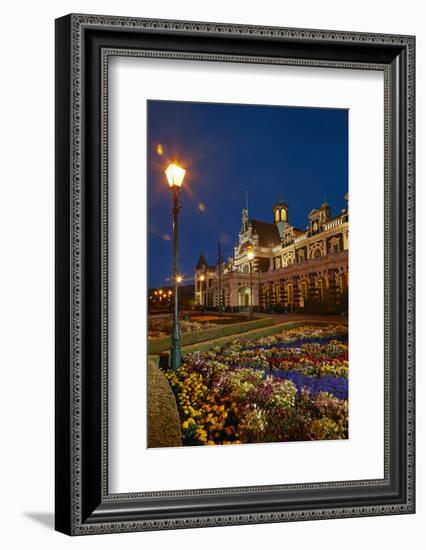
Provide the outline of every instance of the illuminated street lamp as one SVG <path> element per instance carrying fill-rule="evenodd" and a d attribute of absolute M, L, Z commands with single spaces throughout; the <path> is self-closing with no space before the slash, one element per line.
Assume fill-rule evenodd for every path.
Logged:
<path fill-rule="evenodd" d="M 255 255 L 252 249 L 250 248 L 247 253 L 247 257 L 249 261 L 250 284 L 250 318 L 253 318 L 253 292 L 252 281 L 253 261 Z"/>
<path fill-rule="evenodd" d="M 205 314 L 206 302 L 206 289 L 207 281 L 204 286 L 203 284 L 206 279 L 205 275 L 203 273 L 199 278 L 201 282 L 201 290 L 202 300 L 203 310 L 203 314 Z M 204 292 L 203 289 L 203 285 L 204 287 Z"/>
<path fill-rule="evenodd" d="M 171 351 L 170 364 L 171 368 L 175 370 L 179 368 L 181 364 L 180 333 L 179 328 L 178 289 L 179 278 L 182 279 L 178 274 L 178 216 L 180 208 L 179 203 L 179 195 L 185 174 L 185 169 L 172 162 L 167 168 L 165 172 L 169 186 L 173 193 L 172 205 L 173 227 L 173 277 L 174 297 L 173 320 L 173 324 L 171 342 Z"/>

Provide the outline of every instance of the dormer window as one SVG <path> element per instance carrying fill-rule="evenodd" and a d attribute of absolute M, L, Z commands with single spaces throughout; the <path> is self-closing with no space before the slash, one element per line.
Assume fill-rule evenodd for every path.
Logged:
<path fill-rule="evenodd" d="M 275 222 L 279 222 L 280 220 L 280 211 L 277 209 L 275 212 Z"/>
<path fill-rule="evenodd" d="M 278 223 L 282 222 L 286 223 L 288 220 L 288 206 L 284 203 L 282 202 L 278 202 L 274 207 L 274 222 L 278 224 Z"/>

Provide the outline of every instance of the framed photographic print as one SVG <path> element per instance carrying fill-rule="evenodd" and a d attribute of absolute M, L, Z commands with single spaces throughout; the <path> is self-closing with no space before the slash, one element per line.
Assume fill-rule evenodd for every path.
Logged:
<path fill-rule="evenodd" d="M 56 529 L 70 535 L 414 513 L 414 142 L 415 136 L 414 37 L 72 14 L 56 20 Z"/>

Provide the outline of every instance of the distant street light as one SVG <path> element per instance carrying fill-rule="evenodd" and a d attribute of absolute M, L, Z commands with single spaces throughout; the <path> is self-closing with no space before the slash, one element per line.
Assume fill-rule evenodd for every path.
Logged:
<path fill-rule="evenodd" d="M 260 266 L 258 263 L 258 311 L 260 314 L 261 308 L 261 295 L 263 300 L 263 292 L 261 292 L 261 281 L 260 270 Z"/>
<path fill-rule="evenodd" d="M 173 227 L 173 278 L 174 296 L 173 323 L 171 343 L 171 350 L 170 365 L 172 369 L 177 370 L 181 365 L 181 351 L 180 342 L 178 298 L 178 284 L 182 279 L 178 274 L 178 216 L 180 208 L 179 201 L 179 195 L 185 174 L 185 170 L 173 162 L 168 167 L 165 172 L 169 186 L 173 193 L 172 205 Z"/>
<path fill-rule="evenodd" d="M 252 249 L 248 249 L 247 256 L 247 257 L 249 261 L 250 284 L 250 318 L 253 318 L 253 292 L 252 281 L 253 261 L 255 255 Z"/>
<path fill-rule="evenodd" d="M 206 278 L 204 274 L 202 274 L 199 279 L 200 279 L 201 283 L 201 291 L 203 310 L 203 315 L 205 314 L 206 304 L 206 289 L 207 283 Z M 205 280 L 205 285 L 202 284 Z M 203 290 L 203 286 L 204 286 L 204 291 Z"/>

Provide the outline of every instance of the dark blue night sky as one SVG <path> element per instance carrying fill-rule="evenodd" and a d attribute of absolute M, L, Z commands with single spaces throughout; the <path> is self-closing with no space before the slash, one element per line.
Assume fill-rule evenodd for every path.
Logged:
<path fill-rule="evenodd" d="M 339 109 L 330 109 L 154 101 L 148 101 L 148 275 L 150 288 L 169 285 L 172 259 L 171 195 L 164 172 L 169 163 L 174 159 L 187 170 L 181 193 L 180 232 L 180 270 L 187 284 L 192 283 L 195 265 L 202 250 L 210 264 L 216 264 L 218 241 L 221 241 L 225 259 L 232 254 L 241 225 L 241 211 L 245 206 L 248 191 L 249 218 L 273 222 L 272 207 L 279 200 L 284 200 L 289 206 L 289 222 L 301 229 L 306 228 L 308 211 L 320 206 L 325 197 L 330 206 L 332 217 L 346 206 L 344 195 L 348 189 L 348 111 Z M 159 143 L 162 147 L 162 154 L 158 154 Z"/>

